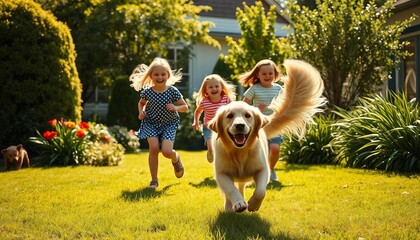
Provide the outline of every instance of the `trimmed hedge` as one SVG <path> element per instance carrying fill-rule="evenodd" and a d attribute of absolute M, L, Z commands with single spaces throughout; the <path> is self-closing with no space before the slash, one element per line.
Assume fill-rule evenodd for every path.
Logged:
<path fill-rule="evenodd" d="M 139 130 L 140 122 L 138 119 L 138 108 L 139 92 L 135 91 L 134 88 L 130 87 L 130 82 L 128 76 L 120 76 L 114 81 L 112 89 L 111 97 L 108 109 L 107 124 L 111 126 L 114 125 L 118 125 L 126 127 L 129 129 Z"/>
<path fill-rule="evenodd" d="M 57 21 L 53 15 L 42 9 L 40 5 L 32 1 L 24 0 L 0 0 L 0 84 L 1 88 L 0 100 L 2 107 L 0 114 L 0 146 L 6 146 L 26 142 L 29 136 L 35 136 L 35 129 L 44 129 L 48 127 L 46 123 L 51 119 L 63 117 L 75 121 L 81 121 L 81 85 L 75 63 L 76 54 L 69 28 L 64 24 Z"/>

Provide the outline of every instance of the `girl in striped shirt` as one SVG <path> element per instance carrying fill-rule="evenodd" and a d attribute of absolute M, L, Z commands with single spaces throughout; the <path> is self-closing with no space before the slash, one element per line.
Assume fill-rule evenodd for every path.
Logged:
<path fill-rule="evenodd" d="M 250 88 L 245 91 L 243 101 L 256 107 L 258 107 L 263 114 L 268 115 L 273 114 L 272 110 L 268 108 L 271 102 L 278 94 L 282 92 L 283 87 L 277 83 L 281 77 L 281 72 L 277 65 L 271 59 L 265 59 L 258 62 L 251 71 L 245 72 L 238 77 L 240 83 L 245 87 L 250 86 Z M 270 151 L 269 155 L 270 177 L 270 181 L 278 181 L 278 179 L 274 168 L 279 158 L 280 147 L 280 143 L 284 141 L 282 135 L 269 139 L 269 147 Z"/>
<path fill-rule="evenodd" d="M 201 86 L 199 92 L 195 94 L 196 103 L 197 107 L 194 113 L 194 120 L 192 126 L 193 130 L 198 130 L 200 126 L 199 118 L 204 111 L 203 132 L 203 137 L 205 141 L 207 148 L 207 159 L 210 163 L 213 162 L 213 158 L 211 142 L 211 130 L 207 128 L 207 123 L 214 117 L 217 110 L 220 106 L 225 105 L 232 101 L 234 101 L 236 96 L 235 89 L 235 85 L 229 83 L 225 80 L 218 74 L 213 74 L 204 78 Z"/>

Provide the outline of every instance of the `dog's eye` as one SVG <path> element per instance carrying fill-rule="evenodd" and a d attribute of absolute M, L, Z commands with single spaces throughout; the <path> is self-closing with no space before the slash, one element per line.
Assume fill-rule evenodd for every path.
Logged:
<path fill-rule="evenodd" d="M 235 116 L 231 113 L 230 112 L 227 116 L 227 118 L 231 119 L 232 118 Z"/>
<path fill-rule="evenodd" d="M 251 118 L 251 114 L 250 113 L 246 113 L 245 116 L 245 118 Z"/>

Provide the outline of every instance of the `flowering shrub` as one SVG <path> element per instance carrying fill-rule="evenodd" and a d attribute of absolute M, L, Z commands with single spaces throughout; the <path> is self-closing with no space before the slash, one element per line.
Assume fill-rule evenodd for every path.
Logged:
<path fill-rule="evenodd" d="M 134 133 L 136 131 L 132 130 L 129 130 L 125 127 L 116 125 L 108 128 L 109 131 L 112 135 L 118 142 L 118 143 L 122 144 L 126 151 L 129 152 L 134 152 L 139 151 L 140 144 L 139 139 Z"/>
<path fill-rule="evenodd" d="M 101 124 L 82 122 L 78 124 L 71 121 L 53 119 L 48 122 L 53 129 L 45 131 L 42 135 L 37 129 L 38 137 L 31 137 L 30 141 L 38 145 L 40 152 L 39 158 L 50 165 L 76 165 L 80 164 L 93 165 L 120 165 L 124 157 L 124 149 L 109 133 L 106 126 Z"/>
<path fill-rule="evenodd" d="M 89 129 L 88 133 L 89 137 L 89 141 L 85 150 L 85 160 L 84 164 L 88 165 L 101 166 L 113 166 L 122 164 L 123 159 L 125 150 L 123 145 L 119 144 L 115 138 L 111 135 L 106 125 L 100 124 L 93 124 Z"/>

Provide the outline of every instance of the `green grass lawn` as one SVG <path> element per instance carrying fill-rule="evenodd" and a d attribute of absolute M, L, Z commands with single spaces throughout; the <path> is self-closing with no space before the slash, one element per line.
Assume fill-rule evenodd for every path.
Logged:
<path fill-rule="evenodd" d="M 138 154 L 127 154 L 123 165 L 116 167 L 91 167 L 87 166 L 71 167 L 33 168 L 10 172 L 0 172 L 0 239 L 368 239 L 420 239 L 420 175 L 399 175 L 329 166 L 290 165 L 280 161 L 276 167 L 280 183 L 268 185 L 267 195 L 259 211 L 255 213 L 223 213 L 223 199 L 213 179 L 213 165 L 205 160 L 205 151 L 193 152 L 180 151 L 186 171 L 183 178 L 176 179 L 169 159 L 160 158 L 159 173 L 160 187 L 155 191 L 147 189 L 150 179 L 148 167 L 148 153 L 144 151 Z M 245 190 L 248 198 L 251 194 L 254 188 L 250 186 Z"/>

